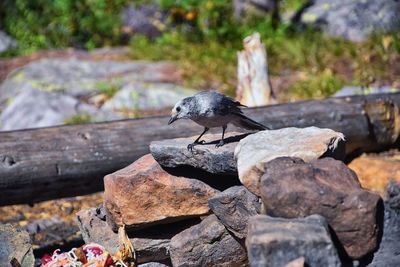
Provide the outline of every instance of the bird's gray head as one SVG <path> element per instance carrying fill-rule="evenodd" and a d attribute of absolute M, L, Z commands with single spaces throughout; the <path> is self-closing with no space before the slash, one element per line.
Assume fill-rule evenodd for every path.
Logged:
<path fill-rule="evenodd" d="M 193 97 L 188 97 L 186 98 L 185 98 L 176 103 L 176 104 L 172 110 L 171 113 L 171 117 L 168 123 L 169 124 L 170 124 L 179 119 L 190 118 Z"/>

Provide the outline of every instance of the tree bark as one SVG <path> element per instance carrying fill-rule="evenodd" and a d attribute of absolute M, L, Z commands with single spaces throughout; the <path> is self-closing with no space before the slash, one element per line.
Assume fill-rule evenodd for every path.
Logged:
<path fill-rule="evenodd" d="M 141 156 L 149 152 L 149 145 L 151 141 L 164 139 L 197 135 L 202 131 L 202 127 L 187 121 L 179 121 L 172 125 L 167 125 L 168 116 L 129 120 L 84 125 L 64 126 L 7 132 L 0 132 L 0 205 L 28 203 L 63 197 L 80 195 L 102 190 L 104 176 L 126 166 Z M 273 129 L 293 126 L 298 127 L 316 126 L 335 130 L 345 134 L 347 141 L 347 153 L 380 150 L 399 145 L 400 119 L 399 111 L 400 103 L 400 93 L 363 96 L 359 96 L 308 101 L 245 109 L 245 114 Z"/>
<path fill-rule="evenodd" d="M 261 42 L 261 38 L 259 33 L 255 33 L 247 37 L 243 41 L 245 50 L 238 52 L 238 82 L 236 94 L 236 99 L 244 105 L 251 107 L 269 105 L 274 102 L 274 98 L 272 89 L 268 74 L 267 53 L 265 47 Z"/>

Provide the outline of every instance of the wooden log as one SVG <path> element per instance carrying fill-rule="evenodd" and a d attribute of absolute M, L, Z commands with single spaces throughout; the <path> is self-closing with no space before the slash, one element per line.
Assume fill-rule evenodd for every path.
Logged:
<path fill-rule="evenodd" d="M 179 121 L 172 125 L 167 125 L 169 116 L 83 125 L 65 126 L 7 132 L 0 132 L 0 205 L 36 202 L 56 198 L 80 195 L 102 190 L 104 176 L 126 166 L 141 156 L 149 152 L 149 143 L 154 140 L 199 135 L 203 128 L 189 121 Z M 400 93 L 324 99 L 245 109 L 245 114 L 273 129 L 292 126 L 301 127 L 314 126 L 330 128 L 344 133 L 348 142 L 347 153 L 354 153 L 358 151 L 373 151 L 399 145 L 400 119 L 399 113 L 400 101 Z"/>
<path fill-rule="evenodd" d="M 250 36 L 246 37 L 243 42 L 245 50 L 238 52 L 238 80 L 236 94 L 236 99 L 244 105 L 251 107 L 263 106 L 272 104 L 275 101 L 268 73 L 267 54 L 265 47 L 261 41 L 260 33 L 255 33 Z"/>

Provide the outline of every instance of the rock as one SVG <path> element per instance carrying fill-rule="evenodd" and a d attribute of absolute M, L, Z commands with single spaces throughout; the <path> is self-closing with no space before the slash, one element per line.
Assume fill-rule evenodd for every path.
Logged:
<path fill-rule="evenodd" d="M 383 234 L 378 251 L 374 254 L 372 262 L 367 266 L 374 267 L 378 267 L 382 266 L 389 267 L 398 267 L 400 260 L 400 212 L 400 184 L 391 182 L 388 186 L 388 195 L 389 197 L 385 205 L 384 219 Z"/>
<path fill-rule="evenodd" d="M 5 33 L 1 31 L 0 32 L 0 54 L 8 50 L 8 49 L 16 47 L 16 41 L 9 36 Z"/>
<path fill-rule="evenodd" d="M 305 9 L 301 15 L 301 22 L 307 25 L 320 28 L 326 33 L 335 37 L 342 37 L 354 41 L 363 41 L 371 35 L 379 33 L 396 32 L 400 30 L 400 18 L 398 15 L 400 12 L 400 6 L 397 0 L 356 0 L 352 1 L 344 0 L 317 0 L 311 5 Z"/>
<path fill-rule="evenodd" d="M 186 228 L 187 228 L 185 224 L 183 224 L 184 228 L 180 227 L 168 227 L 168 229 L 162 229 L 161 234 L 152 232 L 150 233 L 143 232 L 139 233 L 127 233 L 135 249 L 138 263 L 142 263 L 156 261 L 161 261 L 169 258 L 169 254 L 170 240 L 172 236 Z M 102 215 L 100 210 L 95 208 L 92 208 L 79 211 L 77 214 L 77 221 L 85 243 L 93 242 L 101 245 L 112 254 L 116 253 L 119 249 L 118 234 L 113 232 Z M 134 237 L 135 235 L 141 237 Z"/>
<path fill-rule="evenodd" d="M 108 101 L 102 106 L 102 110 L 109 111 L 125 111 L 126 109 L 135 111 L 142 110 L 149 110 L 151 109 L 156 110 L 174 106 L 181 99 L 192 95 L 196 93 L 196 91 L 178 86 L 173 84 L 163 83 L 142 83 L 138 82 L 136 83 L 131 83 L 124 86 Z"/>
<path fill-rule="evenodd" d="M 345 86 L 334 94 L 335 97 L 340 97 L 358 95 L 367 95 L 374 94 L 389 93 L 393 93 L 400 92 L 400 89 L 398 88 L 393 87 L 389 86 L 375 87 L 352 86 Z"/>
<path fill-rule="evenodd" d="M 221 223 L 220 223 L 215 215 L 210 215 L 199 224 L 192 227 L 178 234 L 172 238 L 170 250 L 172 265 L 176 267 L 183 266 L 187 267 L 192 266 L 247 266 L 247 258 L 245 249 L 232 237 Z"/>
<path fill-rule="evenodd" d="M 231 231 L 237 238 L 242 239 L 247 236 L 247 226 L 249 218 L 260 213 L 261 205 L 259 198 L 242 186 L 235 186 L 215 195 L 214 197 L 210 198 L 208 202 L 210 208 L 213 212 L 229 231 Z"/>
<path fill-rule="evenodd" d="M 265 16 L 266 12 L 268 12 L 273 11 L 276 7 L 277 1 L 275 0 L 234 0 L 233 3 L 234 7 L 234 12 L 235 16 L 237 19 L 242 18 L 247 18 L 257 16 L 262 17 L 260 16 Z"/>
<path fill-rule="evenodd" d="M 252 192 L 257 195 L 260 195 L 259 188 L 260 178 L 265 171 L 265 163 L 277 157 L 295 157 L 300 158 L 306 161 L 310 161 L 322 157 L 328 156 L 340 159 L 344 159 L 345 148 L 344 135 L 329 129 L 323 129 L 315 127 L 299 128 L 290 127 L 276 130 L 268 130 L 259 132 L 248 136 L 240 141 L 235 150 L 235 157 L 237 160 L 237 165 L 240 181 Z"/>
<path fill-rule="evenodd" d="M 106 60 L 88 60 L 72 58 L 68 59 L 64 58 L 53 58 L 51 59 L 44 59 L 32 62 L 12 73 L 0 86 L 0 104 L 4 103 L 10 98 L 15 97 L 21 92 L 31 88 L 51 92 L 60 92 L 72 96 L 83 96 L 97 92 L 102 88 L 106 90 L 112 87 L 117 90 L 128 84 L 134 84 L 138 82 L 158 83 L 163 82 L 177 82 L 180 78 L 176 66 L 171 63 L 161 62 L 127 61 L 123 62 Z"/>
<path fill-rule="evenodd" d="M 171 175 L 164 171 L 149 153 L 123 169 L 108 175 L 104 178 L 105 194 L 105 207 L 108 213 L 107 220 L 116 229 L 115 225 L 120 225 L 125 224 L 127 228 L 142 228 L 157 224 L 162 224 L 207 214 L 209 213 L 208 203 L 208 199 L 216 194 L 218 191 L 200 181 Z"/>
<path fill-rule="evenodd" d="M 193 142 L 198 136 L 183 138 L 170 139 L 150 142 L 150 151 L 153 156 L 160 165 L 166 168 L 176 168 L 188 166 L 205 171 L 212 174 L 223 175 L 237 175 L 237 169 L 234 157 L 234 150 L 240 138 L 246 136 L 236 132 L 227 133 L 225 138 L 226 144 L 223 146 L 218 148 L 215 146 L 221 138 L 221 134 L 208 134 L 201 138 L 211 144 L 194 146 L 193 152 L 187 149 L 187 145 Z"/>
<path fill-rule="evenodd" d="M 310 267 L 329 266 L 342 266 L 334 245 L 330 237 L 328 225 L 323 217 L 319 215 L 314 215 L 304 218 L 291 219 L 275 218 L 263 215 L 258 215 L 250 218 L 248 235 L 246 242 L 250 265 L 255 267 L 262 266 L 293 266 L 293 261 L 300 257 L 304 257 L 305 264 Z"/>
<path fill-rule="evenodd" d="M 296 259 L 292 261 L 290 261 L 287 265 L 286 263 L 285 267 L 304 267 L 305 262 L 305 258 L 304 257 L 300 257 Z"/>
<path fill-rule="evenodd" d="M 148 262 L 150 263 L 139 264 L 138 267 L 169 267 L 169 266 L 162 263 L 156 262 Z"/>
<path fill-rule="evenodd" d="M 31 128 L 51 126 L 64 124 L 67 120 L 76 116 L 83 116 L 93 122 L 122 118 L 116 114 L 99 110 L 93 106 L 81 102 L 75 98 L 67 95 L 63 95 L 59 93 L 50 93 L 32 89 L 28 89 L 17 96 L 0 115 L 0 130 L 15 130 L 27 128 Z"/>
<path fill-rule="evenodd" d="M 0 266 L 8 267 L 9 266 L 11 267 L 10 261 L 15 258 L 22 267 L 33 267 L 35 261 L 29 235 L 27 232 L 16 228 L 9 224 L 0 224 Z"/>
<path fill-rule="evenodd" d="M 261 180 L 261 197 L 266 209 L 267 214 L 271 216 L 290 218 L 302 217 L 314 214 L 319 214 L 325 217 L 327 221 L 332 228 L 349 256 L 356 259 L 360 258 L 374 251 L 378 245 L 382 222 L 379 215 L 382 211 L 381 198 L 377 195 L 362 189 L 354 172 L 349 169 L 343 162 L 328 158 L 320 159 L 305 163 L 302 159 L 290 158 L 278 158 L 265 164 L 266 171 Z"/>
<path fill-rule="evenodd" d="M 123 12 L 123 33 L 129 36 L 136 34 L 141 34 L 146 36 L 149 38 L 155 38 L 161 35 L 166 28 L 167 27 L 166 23 L 167 23 L 168 14 L 161 10 L 161 8 L 156 4 L 152 3 L 152 4 L 133 5 L 128 6 Z"/>
<path fill-rule="evenodd" d="M 400 182 L 400 152 L 394 150 L 390 153 L 374 154 L 364 154 L 360 157 L 354 159 L 348 166 L 351 169 L 356 172 L 362 187 L 380 194 L 382 198 L 386 198 L 386 189 L 390 181 Z"/>

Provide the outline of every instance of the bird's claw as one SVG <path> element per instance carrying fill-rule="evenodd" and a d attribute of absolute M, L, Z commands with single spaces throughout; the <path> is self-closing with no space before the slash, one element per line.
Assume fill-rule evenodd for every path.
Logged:
<path fill-rule="evenodd" d="M 187 149 L 189 151 L 193 152 L 193 149 L 195 145 L 195 143 L 190 143 L 192 144 L 188 144 Z"/>
<path fill-rule="evenodd" d="M 202 145 L 206 143 L 206 141 L 204 140 L 199 140 L 201 141 L 196 141 L 192 143 L 187 146 L 188 151 L 189 151 L 193 152 L 193 148 L 197 145 Z"/>
<path fill-rule="evenodd" d="M 216 148 L 221 147 L 225 144 L 223 140 L 220 140 L 218 144 L 216 144 Z"/>

